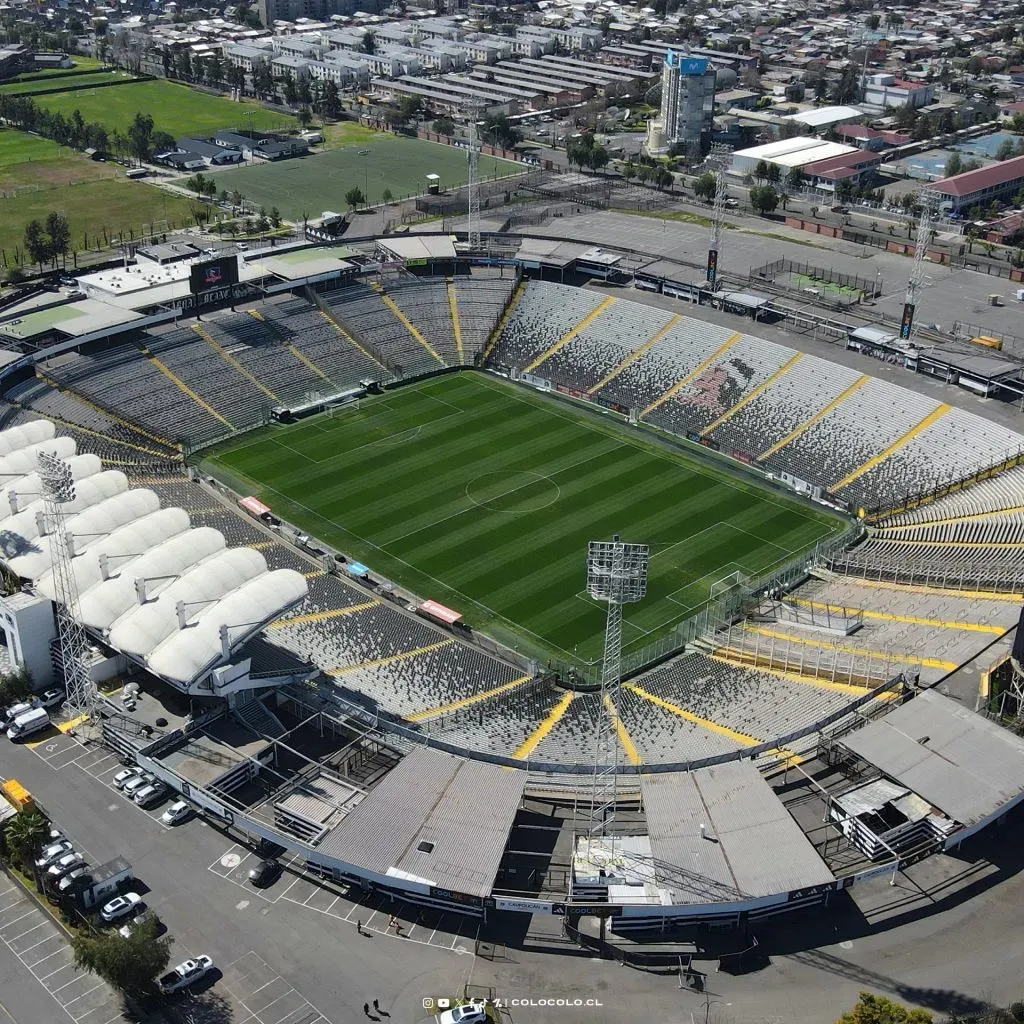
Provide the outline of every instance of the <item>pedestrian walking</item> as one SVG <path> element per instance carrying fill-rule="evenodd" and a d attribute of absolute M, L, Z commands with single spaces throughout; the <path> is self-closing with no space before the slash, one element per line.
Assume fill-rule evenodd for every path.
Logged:
<path fill-rule="evenodd" d="M 363 928 L 362 930 L 361 920 L 357 919 L 356 925 L 357 927 L 357 933 L 361 935 L 363 934 Z"/>
<path fill-rule="evenodd" d="M 393 914 L 389 918 L 389 923 L 388 925 L 389 929 L 394 929 L 397 931 L 398 924 L 397 919 Z"/>

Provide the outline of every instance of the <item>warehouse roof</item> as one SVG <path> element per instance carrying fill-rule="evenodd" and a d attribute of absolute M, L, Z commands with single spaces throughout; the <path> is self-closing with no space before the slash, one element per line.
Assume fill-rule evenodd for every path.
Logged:
<path fill-rule="evenodd" d="M 1024 793 L 1024 739 L 931 689 L 922 693 L 880 719 L 841 739 L 843 745 L 965 826 L 978 823 Z"/>
<path fill-rule="evenodd" d="M 812 127 L 820 127 L 850 121 L 864 116 L 861 111 L 856 108 L 848 106 L 830 106 L 802 111 L 786 116 L 785 119 Z"/>
<path fill-rule="evenodd" d="M 817 138 L 799 137 L 778 141 L 737 151 L 733 154 L 734 158 L 745 158 L 749 160 L 762 160 L 788 167 L 800 167 L 856 151 L 854 147 L 838 143 L 827 142 Z"/>

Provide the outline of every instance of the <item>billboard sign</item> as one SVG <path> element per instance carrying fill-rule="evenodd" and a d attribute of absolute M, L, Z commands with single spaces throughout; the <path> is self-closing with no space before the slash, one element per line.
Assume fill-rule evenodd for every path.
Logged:
<path fill-rule="evenodd" d="M 714 249 L 709 249 L 707 258 L 706 273 L 706 279 L 711 285 L 715 284 L 717 276 L 717 268 L 718 252 Z"/>
<path fill-rule="evenodd" d="M 907 302 L 904 306 L 899 335 L 902 340 L 909 340 L 911 336 L 915 311 L 915 305 Z"/>
<path fill-rule="evenodd" d="M 681 74 L 685 76 L 702 76 L 707 72 L 708 66 L 708 60 L 703 58 L 694 58 L 681 58 L 679 62 L 680 70 Z"/>
<path fill-rule="evenodd" d="M 238 256 L 233 254 L 212 260 L 194 264 L 190 269 L 190 291 L 196 295 L 220 288 L 233 286 L 238 283 Z"/>

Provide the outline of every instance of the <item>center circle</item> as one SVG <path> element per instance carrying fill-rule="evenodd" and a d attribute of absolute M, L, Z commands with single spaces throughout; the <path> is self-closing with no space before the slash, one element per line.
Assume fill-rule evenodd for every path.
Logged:
<path fill-rule="evenodd" d="M 517 513 L 537 512 L 555 503 L 560 496 L 560 488 L 551 478 L 543 474 L 527 471 L 494 471 L 481 474 L 468 482 L 466 486 L 466 495 L 474 505 L 491 511 Z"/>

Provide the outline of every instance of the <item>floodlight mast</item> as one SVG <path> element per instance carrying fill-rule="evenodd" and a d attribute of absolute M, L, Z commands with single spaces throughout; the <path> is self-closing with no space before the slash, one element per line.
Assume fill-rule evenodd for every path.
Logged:
<path fill-rule="evenodd" d="M 725 203 L 727 197 L 725 176 L 724 172 L 730 160 L 730 150 L 723 144 L 717 143 L 712 146 L 707 161 L 713 172 L 715 181 L 715 189 L 713 201 L 713 211 L 706 267 L 706 280 L 714 291 L 717 286 L 720 256 L 724 235 Z"/>
<path fill-rule="evenodd" d="M 479 145 L 477 120 L 481 113 L 479 108 L 474 107 L 470 112 L 469 121 L 468 153 L 467 230 L 469 247 L 473 251 L 479 250 L 481 245 L 480 226 L 479 163 Z"/>
<path fill-rule="evenodd" d="M 590 840 L 599 835 L 606 835 L 615 817 L 621 752 L 618 734 L 620 702 L 622 610 L 624 604 L 640 602 L 646 594 L 649 554 L 648 545 L 623 543 L 616 534 L 610 542 L 591 542 L 588 551 L 588 593 L 594 599 L 608 604 L 601 678 L 601 704 L 595 725 L 594 764 L 588 836 Z"/>
<path fill-rule="evenodd" d="M 66 528 L 67 505 L 76 497 L 74 477 L 69 463 L 52 453 L 42 452 L 37 455 L 37 469 L 43 485 L 44 505 L 44 520 L 49 538 L 56 598 L 56 615 L 59 647 L 66 691 L 65 706 L 79 715 L 91 715 L 95 700 L 95 688 L 85 667 L 86 636 L 80 621 L 77 586 L 72 565 L 73 552 Z"/>
<path fill-rule="evenodd" d="M 901 340 L 910 341 L 913 335 L 916 310 L 919 303 L 919 295 L 925 280 L 928 248 L 932 239 L 932 225 L 938 203 L 938 194 L 932 190 L 925 188 L 919 191 L 916 197 L 920 206 L 920 212 L 915 243 L 915 250 L 913 263 L 907 286 L 899 336 Z"/>

